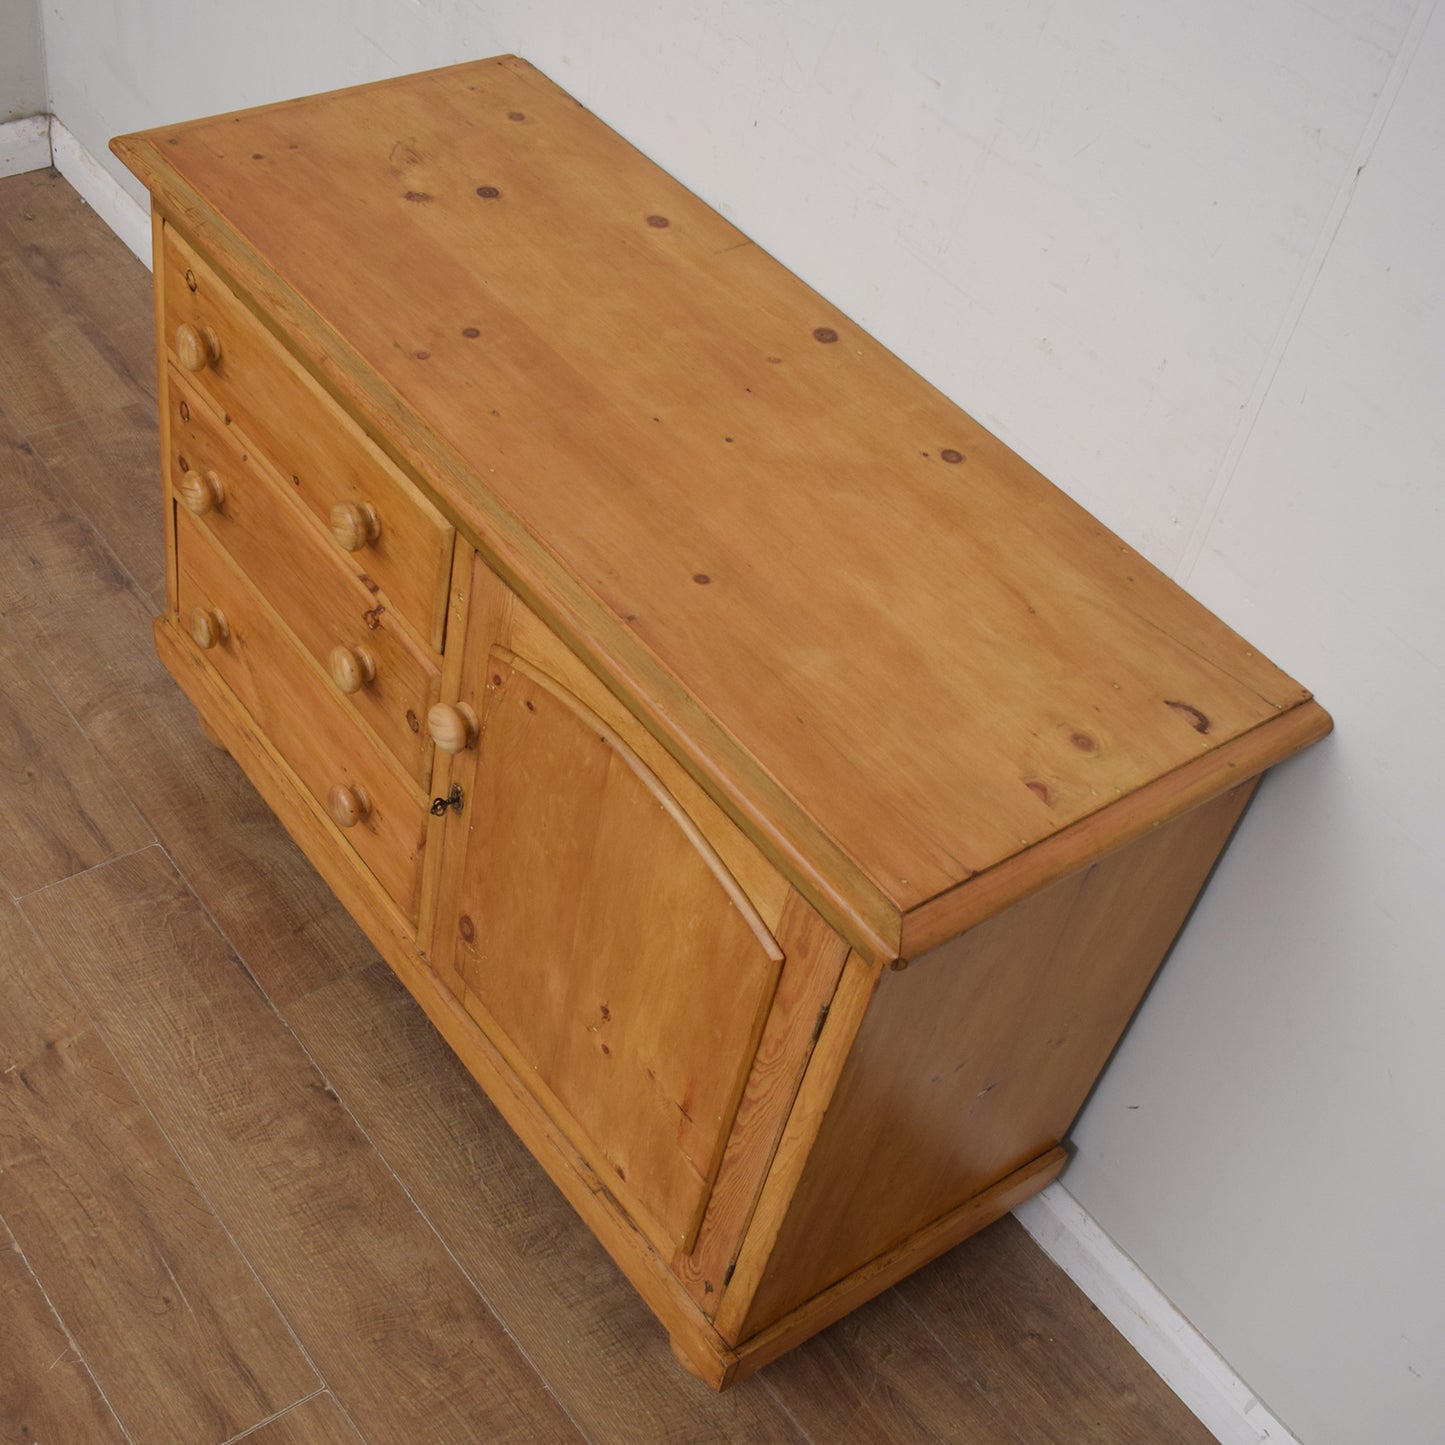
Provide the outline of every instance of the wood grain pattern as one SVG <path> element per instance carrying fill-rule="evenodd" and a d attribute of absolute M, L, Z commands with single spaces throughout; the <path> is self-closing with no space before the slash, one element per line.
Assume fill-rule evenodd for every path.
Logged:
<path fill-rule="evenodd" d="M 1062 1139 L 1172 942 L 1254 788 L 1246 783 L 981 925 L 901 972 L 885 972 L 831 1102 L 743 1330 L 751 1334 Z"/>
<path fill-rule="evenodd" d="M 332 507 L 339 503 L 374 507 L 381 527 L 377 540 L 354 554 L 385 597 L 432 648 L 440 649 L 453 530 L 355 425 L 324 401 L 307 377 L 241 305 L 215 270 L 168 226 L 164 230 L 163 264 L 157 278 L 163 305 L 162 337 L 169 343 L 178 324 L 195 323 L 215 328 L 222 341 L 220 361 L 192 377 L 197 387 L 208 392 L 246 450 L 258 453 L 291 485 L 291 493 L 329 533 Z"/>
<path fill-rule="evenodd" d="M 19 896 L 152 841 L 150 832 L 121 787 L 5 627 L 0 622 L 0 674 L 6 681 L 0 692 L 0 886 Z M 0 485 L 5 479 L 4 461 L 0 459 Z"/>
<path fill-rule="evenodd" d="M 79 1357 L 9 1233 L 0 1220 L 0 1439 L 19 1442 L 83 1440 L 89 1445 L 123 1445 L 127 1438 L 102 1396 L 84 1361 Z"/>
<path fill-rule="evenodd" d="M 477 1401 L 487 1401 L 487 1433 L 494 1440 L 565 1439 L 576 1435 L 494 1317 L 231 953 L 159 851 L 152 849 L 36 894 L 27 911 L 125 1067 L 346 1410 L 365 1436 L 407 1439 L 421 1418 L 436 1444 L 475 1441 Z"/>
<path fill-rule="evenodd" d="M 364 1445 L 362 1439 L 329 1393 L 320 1393 L 309 1398 L 245 1437 L 246 1445 Z"/>
<path fill-rule="evenodd" d="M 164 401 L 169 414 L 168 464 L 173 488 L 181 487 L 186 478 L 214 473 L 223 486 L 224 500 L 203 515 L 202 523 L 259 588 L 305 651 L 324 669 L 334 647 L 364 647 L 374 663 L 374 677 L 345 700 L 418 784 L 429 780 L 432 752 L 422 724 L 439 691 L 439 657 L 416 643 L 377 595 L 375 583 L 347 556 L 328 543 L 316 522 L 281 493 L 282 479 L 243 446 L 206 400 L 172 370 L 168 376 Z"/>
<path fill-rule="evenodd" d="M 621 695 L 639 691 L 714 789 L 809 893 L 820 889 L 884 941 L 904 912 L 1304 700 L 1307 695 L 884 350 L 522 62 L 503 59 L 162 131 L 118 144 L 121 153 L 208 244 L 224 243 L 242 282 L 261 285 L 257 247 L 287 280 L 267 282 L 263 302 L 319 369 L 435 489 L 452 495 L 460 522 L 590 663 L 602 656 Z M 326 222 L 302 229 L 291 222 L 321 198 Z M 365 237 L 339 256 L 319 236 Z M 406 139 L 389 150 L 364 139 L 379 132 Z M 217 213 L 247 216 L 244 240 Z M 556 258 L 540 286 L 536 256 Z M 479 196 L 477 169 L 496 173 Z"/>
<path fill-rule="evenodd" d="M 102 1041 L 91 1028 L 59 973 L 12 906 L 0 901 L 0 971 L 5 1001 L 0 1024 L 0 1210 L 129 1434 L 137 1444 L 228 1439 L 314 1390 L 319 1384 L 289 1330 Z"/>

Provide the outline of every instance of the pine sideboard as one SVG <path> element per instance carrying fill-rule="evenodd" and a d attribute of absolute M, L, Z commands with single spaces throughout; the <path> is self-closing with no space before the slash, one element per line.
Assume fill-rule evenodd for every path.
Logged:
<path fill-rule="evenodd" d="M 230 751 L 450 1044 L 661 1321 L 681 1362 L 718 1388 L 740 1379 L 1010 1209 L 1059 1173 L 1068 1130 L 1266 769 L 1328 732 L 1330 719 L 1306 692 L 831 305 L 522 60 L 504 57 L 122 137 L 112 146 L 152 193 L 168 579 L 157 647 L 214 740 Z"/>

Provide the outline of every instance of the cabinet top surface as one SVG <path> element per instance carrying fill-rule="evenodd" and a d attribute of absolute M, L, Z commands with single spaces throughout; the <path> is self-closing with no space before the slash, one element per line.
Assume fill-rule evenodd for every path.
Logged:
<path fill-rule="evenodd" d="M 897 917 L 1306 701 L 1309 695 L 847 318 L 527 64 L 507 57 L 148 132 L 115 144 L 167 211 L 240 281 L 295 348 L 575 646 L 685 750 L 700 773 L 786 857 L 807 856 L 865 916 Z"/>

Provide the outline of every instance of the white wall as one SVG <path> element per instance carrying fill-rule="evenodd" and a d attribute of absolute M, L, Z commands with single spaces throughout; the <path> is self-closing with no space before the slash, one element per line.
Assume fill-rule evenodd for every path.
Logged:
<path fill-rule="evenodd" d="M 39 0 L 0 0 L 0 123 L 45 112 L 47 107 Z"/>
<path fill-rule="evenodd" d="M 1202 521 L 1187 586 L 1305 677 L 1335 714 L 1337 734 L 1270 781 L 1079 1129 L 1080 1156 L 1066 1183 L 1307 1442 L 1445 1441 L 1445 1170 L 1438 1146 L 1445 1089 L 1445 831 L 1437 721 L 1445 716 L 1445 115 L 1445 13 L 1435 15 L 1350 194 L 1346 209 L 1238 458 Z"/>
<path fill-rule="evenodd" d="M 552 0 L 253 0 L 245 6 L 198 6 L 178 0 L 43 0 L 53 110 L 99 156 L 110 133 L 505 50 L 524 54 L 833 299 L 1316 691 L 1338 719 L 1337 736 L 1275 774 L 1081 1123 L 1067 1185 L 1308 1445 L 1438 1441 L 1445 1413 L 1445 1327 L 1436 1230 L 1445 1213 L 1436 1103 L 1445 1095 L 1445 918 L 1434 878 L 1445 799 L 1434 736 L 1445 713 L 1445 608 L 1440 595 L 1444 241 L 1445 17 L 1430 22 L 1435 0 L 1166 0 L 1142 7 L 1122 0 L 895 0 L 883 7 L 854 0 Z"/>

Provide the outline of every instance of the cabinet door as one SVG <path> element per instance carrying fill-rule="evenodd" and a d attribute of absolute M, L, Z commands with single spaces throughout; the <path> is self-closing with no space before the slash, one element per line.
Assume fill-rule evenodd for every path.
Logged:
<path fill-rule="evenodd" d="M 453 975 L 464 1005 L 557 1118 L 584 1156 L 657 1241 L 691 1250 L 776 985 L 783 954 L 715 853 L 645 763 L 561 683 L 498 648 L 490 655 L 475 778 L 466 798 L 465 859 L 441 929 L 453 928 Z"/>

